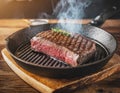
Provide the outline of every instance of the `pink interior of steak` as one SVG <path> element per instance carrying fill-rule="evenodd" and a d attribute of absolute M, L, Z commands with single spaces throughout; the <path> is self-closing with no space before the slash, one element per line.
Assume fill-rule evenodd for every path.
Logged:
<path fill-rule="evenodd" d="M 78 34 L 77 34 L 73 36 L 67 36 L 57 32 L 49 31 L 46 31 L 42 32 L 38 34 L 34 37 L 31 40 L 31 45 L 32 49 L 38 52 L 42 52 L 56 58 L 69 64 L 72 66 L 77 66 L 77 65 L 82 63 L 91 57 L 94 53 L 96 49 L 95 43 L 90 40 L 89 39 L 82 36 Z"/>
<path fill-rule="evenodd" d="M 41 39 L 37 37 L 33 37 L 35 38 L 31 40 L 32 44 L 31 42 L 32 49 L 33 49 L 38 52 L 42 52 L 56 58 L 63 61 L 67 62 L 68 64 L 72 64 L 72 66 L 76 66 L 77 65 L 76 61 L 79 56 L 80 55 L 73 53 L 75 52 L 69 51 L 70 50 L 64 47 L 60 46 L 59 46 L 56 44 L 49 41 L 45 39 L 43 39 L 39 40 Z"/>

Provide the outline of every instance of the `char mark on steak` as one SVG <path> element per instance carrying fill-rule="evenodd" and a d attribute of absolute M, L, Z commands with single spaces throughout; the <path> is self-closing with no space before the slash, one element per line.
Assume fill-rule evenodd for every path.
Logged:
<path fill-rule="evenodd" d="M 39 33 L 31 39 L 31 47 L 34 51 L 41 52 L 42 52 L 48 55 L 64 62 L 65 62 L 73 67 L 74 67 L 85 62 L 91 58 L 95 52 L 96 51 L 96 47 L 95 42 L 94 42 L 89 39 L 85 37 L 80 35 L 81 34 L 77 34 L 73 36 L 67 36 L 61 33 L 52 31 L 53 30 L 48 30 L 50 31 L 44 31 Z"/>

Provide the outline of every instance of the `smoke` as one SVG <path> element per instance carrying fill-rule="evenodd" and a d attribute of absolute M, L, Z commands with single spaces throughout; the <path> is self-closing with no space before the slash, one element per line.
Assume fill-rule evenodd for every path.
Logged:
<path fill-rule="evenodd" d="M 59 18 L 59 23 L 64 20 L 70 19 L 74 20 L 72 19 L 81 19 L 85 16 L 85 12 L 84 10 L 90 5 L 92 1 L 90 0 L 60 0 L 55 9 L 53 14 L 55 15 L 58 20 Z M 65 30 L 70 32 L 71 34 L 78 33 L 79 33 L 82 28 L 82 25 L 75 24 L 69 23 L 70 24 L 64 23 L 60 23 L 62 24 L 57 24 L 57 27 Z M 82 19 L 81 22 L 82 24 Z"/>

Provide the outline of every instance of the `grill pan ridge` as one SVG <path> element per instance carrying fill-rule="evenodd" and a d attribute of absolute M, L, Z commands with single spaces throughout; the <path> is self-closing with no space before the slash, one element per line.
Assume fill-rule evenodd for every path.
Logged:
<path fill-rule="evenodd" d="M 23 44 L 19 47 L 18 48 L 15 53 L 16 56 L 21 59 L 29 63 L 31 63 L 35 65 L 46 67 L 60 68 L 64 67 L 62 68 L 68 68 L 71 66 L 67 64 L 66 63 L 56 59 L 47 55 L 43 53 L 33 51 L 31 48 L 30 43 L 25 43 L 27 44 Z M 103 46 L 96 41 L 95 41 L 97 45 L 95 46 L 97 46 L 97 50 L 93 57 L 85 63 L 81 64 L 83 65 L 87 63 L 88 64 L 92 62 L 93 62 L 97 61 L 106 57 L 109 53 L 104 46 Z"/>

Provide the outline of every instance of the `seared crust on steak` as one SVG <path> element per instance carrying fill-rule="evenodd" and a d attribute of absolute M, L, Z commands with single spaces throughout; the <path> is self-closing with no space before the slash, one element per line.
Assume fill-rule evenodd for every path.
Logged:
<path fill-rule="evenodd" d="M 81 34 L 76 34 L 73 36 L 67 36 L 59 32 L 55 32 L 50 30 L 48 31 L 44 31 L 39 33 L 34 37 L 31 39 L 31 48 L 36 51 L 38 52 L 42 52 L 56 58 L 69 64 L 72 66 L 78 66 L 76 65 L 81 64 L 83 63 L 92 57 L 96 50 L 96 46 L 94 42 L 89 39 L 85 37 L 80 35 Z"/>

